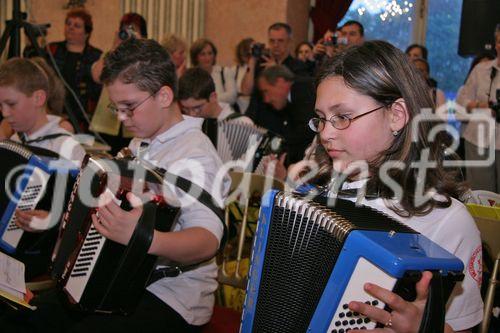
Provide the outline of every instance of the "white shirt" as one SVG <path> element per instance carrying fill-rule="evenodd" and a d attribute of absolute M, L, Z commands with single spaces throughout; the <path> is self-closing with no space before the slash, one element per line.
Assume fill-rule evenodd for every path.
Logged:
<path fill-rule="evenodd" d="M 79 143 L 73 138 L 71 133 L 64 129 L 60 125 L 61 117 L 53 115 L 47 115 L 48 122 L 36 131 L 28 136 L 26 133 L 26 141 L 30 141 L 44 136 L 61 133 L 66 135 L 55 138 L 27 144 L 49 150 L 57 153 L 61 156 L 72 161 L 75 165 L 80 166 L 85 155 L 85 151 Z M 10 139 L 17 142 L 22 142 L 16 132 Z"/>
<path fill-rule="evenodd" d="M 236 103 L 237 93 L 237 89 L 234 74 L 231 69 L 227 67 L 223 67 L 216 65 L 213 66 L 211 75 L 214 82 L 218 99 L 221 102 L 232 104 Z M 224 83 L 223 85 L 222 75 L 224 76 Z M 222 69 L 224 69 L 224 73 L 222 74 Z"/>
<path fill-rule="evenodd" d="M 481 322 L 483 315 L 483 304 L 480 293 L 480 287 L 482 275 L 482 263 L 480 234 L 473 219 L 464 205 L 454 198 L 450 207 L 442 209 L 438 208 L 433 209 L 430 213 L 424 216 L 415 216 L 408 218 L 397 215 L 393 210 L 389 209 L 383 199 L 368 200 L 362 199 L 361 204 L 372 207 L 386 214 L 419 232 L 457 257 L 464 263 L 464 280 L 456 284 L 447 304 L 445 321 L 456 331 L 468 329 Z M 365 184 L 366 180 L 342 184 L 343 189 L 354 189 L 359 188 Z M 348 198 L 352 201 L 356 201 L 356 198 Z M 390 200 L 389 204 L 394 203 Z"/>
<path fill-rule="evenodd" d="M 248 95 L 242 95 L 242 93 L 241 88 L 243 79 L 248 70 L 248 66 L 249 65 L 246 64 L 242 65 L 236 65 L 231 68 L 232 72 L 233 70 L 234 76 L 236 81 L 237 93 L 238 94 L 236 103 L 238 104 L 241 113 L 244 114 L 248 108 L 248 107 L 250 103 L 250 96 Z"/>
<path fill-rule="evenodd" d="M 496 90 L 500 88 L 500 67 L 498 64 L 498 58 L 493 60 L 480 63 L 475 66 L 465 84 L 460 89 L 457 96 L 457 103 L 464 107 L 471 101 L 487 102 L 496 100 Z M 483 140 L 478 140 L 478 122 L 469 122 L 464 130 L 463 137 L 469 142 L 477 146 L 488 147 L 487 132 Z M 500 151 L 500 124 L 496 122 L 495 129 L 495 149 Z M 472 114 L 481 112 L 491 117 L 490 109 L 477 109 L 472 111 Z M 493 83 L 490 77 L 494 66 L 497 70 L 496 76 L 493 79 Z M 485 142 L 487 144 L 481 144 L 481 142 Z"/>
<path fill-rule="evenodd" d="M 222 185 L 216 189 L 212 188 L 217 181 L 217 174 L 222 164 L 213 146 L 209 140 L 201 131 L 199 125 L 201 119 L 184 116 L 184 120 L 151 140 L 134 138 L 129 146 L 134 154 L 145 160 L 174 174 L 181 175 L 199 185 L 214 196 L 225 199 L 229 190 L 230 181 L 227 175 L 223 178 Z M 177 277 L 160 279 L 146 288 L 180 314 L 190 325 L 201 325 L 207 323 L 211 318 L 214 302 L 214 293 L 218 286 L 217 279 L 217 268 L 214 259 L 198 268 L 183 273 Z M 182 206 L 180 215 L 177 222 L 174 226 L 174 231 L 195 227 L 201 227 L 209 231 L 220 241 L 223 234 L 223 226 L 218 217 L 207 207 L 197 201 L 193 204 Z M 146 149 L 140 148 L 141 142 L 146 142 L 150 144 Z M 180 189 L 176 194 L 182 196 Z M 163 258 L 159 258 L 160 263 Z"/>

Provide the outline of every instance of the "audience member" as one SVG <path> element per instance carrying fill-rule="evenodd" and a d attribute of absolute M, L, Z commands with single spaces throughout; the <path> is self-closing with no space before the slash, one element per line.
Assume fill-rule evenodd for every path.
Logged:
<path fill-rule="evenodd" d="M 299 161 L 303 158 L 305 150 L 311 142 L 315 135 L 307 127 L 308 120 L 313 116 L 315 95 L 312 79 L 308 78 L 294 76 L 292 72 L 285 66 L 273 66 L 263 70 L 258 79 L 258 87 L 262 95 L 262 100 L 253 97 L 246 115 L 252 119 L 255 124 L 266 128 L 272 132 L 283 136 L 286 142 L 285 147 L 287 154 L 285 165 L 287 166 L 292 163 Z"/>
<path fill-rule="evenodd" d="M 94 80 L 91 73 L 91 65 L 100 58 L 102 51 L 90 45 L 89 41 L 93 28 L 92 17 L 86 10 L 80 8 L 69 11 L 66 16 L 64 29 L 65 41 L 50 43 L 48 48 L 55 60 L 55 64 L 59 69 L 64 79 L 77 96 L 80 103 L 84 110 L 81 109 L 71 92 L 67 92 L 66 99 L 67 112 L 71 112 L 75 117 L 79 123 L 80 129 L 84 131 L 88 130 L 88 123 L 86 118 L 94 112 L 98 100 L 101 92 L 101 85 Z M 49 58 L 48 63 L 52 64 Z M 86 112 L 85 116 L 82 112 Z"/>
<path fill-rule="evenodd" d="M 245 113 L 248 107 L 254 81 L 253 73 L 250 73 L 249 66 L 248 64 L 251 58 L 251 47 L 254 41 L 252 38 L 245 38 L 239 42 L 236 48 L 236 65 L 232 69 L 234 73 L 237 89 L 237 101 L 236 105 L 240 113 Z"/>
<path fill-rule="evenodd" d="M 412 44 L 405 49 L 405 54 L 411 59 L 409 60 L 420 59 L 428 60 L 428 51 L 426 47 L 419 44 Z"/>
<path fill-rule="evenodd" d="M 322 38 L 320 38 L 314 46 L 313 51 L 314 57 L 316 61 L 316 67 L 319 68 L 323 62 L 327 59 L 332 57 L 339 52 L 344 49 L 347 45 L 347 38 L 343 34 L 341 28 L 337 28 L 335 32 L 328 30 L 325 33 Z"/>
<path fill-rule="evenodd" d="M 237 95 L 237 90 L 234 75 L 229 67 L 223 67 L 216 65 L 217 49 L 211 40 L 203 38 L 197 40 L 191 45 L 190 52 L 191 65 L 199 67 L 210 73 L 214 81 L 219 101 L 228 103 L 231 105 L 236 103 Z"/>
<path fill-rule="evenodd" d="M 172 58 L 173 63 L 176 67 L 176 72 L 178 79 L 182 76 L 186 70 L 187 66 L 187 54 L 186 56 L 187 45 L 185 41 L 181 38 L 173 34 L 168 34 L 162 39 L 161 45 L 168 51 Z"/>
<path fill-rule="evenodd" d="M 125 129 L 115 114 L 108 109 L 110 101 L 107 91 L 105 89 L 102 93 L 92 119 L 90 129 L 98 133 L 111 148 L 110 153 L 114 156 L 123 148 L 127 146 L 134 135 Z M 110 49 L 110 52 L 114 50 L 126 40 L 133 38 L 142 39 L 147 38 L 147 24 L 145 19 L 140 15 L 136 13 L 128 13 L 123 15 L 120 21 L 118 30 L 115 33 L 113 43 Z M 92 67 L 92 74 L 95 81 L 100 83 L 100 76 L 102 72 L 104 64 L 104 55 L 99 60 L 94 63 Z"/>
<path fill-rule="evenodd" d="M 348 20 L 350 21 L 345 22 L 343 26 L 341 28 L 342 36 L 346 38 L 347 40 L 347 46 L 358 45 L 362 44 L 364 41 L 364 28 L 362 24 L 360 22 L 352 20 Z"/>
<path fill-rule="evenodd" d="M 490 51 L 484 51 L 474 57 L 473 61 L 471 63 L 469 70 L 465 79 L 464 81 L 464 85 L 465 83 L 469 77 L 473 69 L 480 63 L 490 61 L 494 59 L 495 59 L 495 54 L 494 54 Z"/>
<path fill-rule="evenodd" d="M 316 65 L 316 63 L 313 51 L 314 46 L 311 42 L 304 41 L 300 43 L 296 46 L 295 52 L 295 56 L 296 58 L 304 63 L 306 67 L 308 72 L 312 74 L 314 73 Z"/>
<path fill-rule="evenodd" d="M 309 61 L 313 61 L 314 59 L 312 50 L 314 46 L 309 42 L 305 41 L 298 44 L 295 50 L 295 55 L 297 59 L 303 62 Z"/>
<path fill-rule="evenodd" d="M 499 105 L 500 77 L 500 25 L 497 25 L 495 32 L 495 48 L 497 55 L 495 59 L 477 64 L 470 74 L 465 84 L 459 91 L 456 101 L 472 114 L 485 114 L 489 116 L 496 117 L 495 134 L 495 147 L 490 146 L 488 138 L 492 133 L 480 129 L 477 121 L 469 121 L 464 131 L 463 136 L 465 140 L 465 155 L 467 161 L 485 160 L 494 149 L 495 160 L 489 167 L 467 167 L 466 172 L 466 177 L 473 189 L 477 189 L 486 190 L 498 193 L 500 192 L 500 124 L 498 120 L 500 111 L 491 109 L 494 104 Z"/>
<path fill-rule="evenodd" d="M 278 22 L 271 25 L 268 29 L 268 39 L 269 55 L 263 55 L 261 59 L 263 60 L 260 65 L 265 68 L 277 65 L 281 65 L 285 66 L 295 74 L 298 75 L 307 75 L 309 74 L 303 63 L 292 57 L 291 53 L 292 29 L 287 23 Z"/>
<path fill-rule="evenodd" d="M 430 67 L 428 63 L 425 59 L 421 58 L 415 58 L 411 60 L 415 66 L 426 82 L 429 88 L 431 96 L 434 102 L 436 108 L 440 107 L 446 103 L 446 98 L 443 91 L 437 87 L 437 81 L 430 79 Z"/>

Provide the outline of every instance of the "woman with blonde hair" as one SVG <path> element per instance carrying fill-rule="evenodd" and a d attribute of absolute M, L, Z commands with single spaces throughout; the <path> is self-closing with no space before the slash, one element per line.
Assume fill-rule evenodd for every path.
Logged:
<path fill-rule="evenodd" d="M 181 38 L 173 34 L 168 34 L 162 39 L 161 45 L 168 51 L 172 58 L 172 60 L 176 67 L 176 72 L 178 79 L 182 76 L 186 70 L 187 66 L 187 54 L 186 56 L 187 45 L 185 41 Z"/>

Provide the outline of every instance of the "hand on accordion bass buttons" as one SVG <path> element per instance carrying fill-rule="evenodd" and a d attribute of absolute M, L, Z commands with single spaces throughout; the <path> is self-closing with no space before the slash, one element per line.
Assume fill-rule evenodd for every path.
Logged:
<path fill-rule="evenodd" d="M 41 232 L 48 229 L 50 216 L 49 212 L 44 210 L 28 210 L 24 211 L 16 209 L 15 213 L 16 221 L 16 225 L 22 229 L 29 232 Z"/>
<path fill-rule="evenodd" d="M 422 277 L 416 285 L 417 296 L 414 302 L 408 302 L 396 294 L 391 291 L 374 284 L 366 283 L 364 288 L 366 292 L 383 302 L 393 311 L 389 312 L 371 305 L 354 301 L 349 303 L 349 309 L 353 311 L 361 314 L 385 326 L 383 331 L 394 332 L 418 332 L 423 316 L 428 294 L 430 282 L 432 278 L 432 273 L 427 271 L 422 274 Z M 358 332 L 356 329 L 349 332 Z M 359 331 L 360 333 L 366 331 Z"/>
<path fill-rule="evenodd" d="M 92 218 L 93 224 L 97 231 L 107 238 L 123 245 L 127 245 L 142 214 L 143 209 L 141 200 L 131 192 L 127 193 L 126 198 L 130 203 L 133 208 L 128 211 L 121 208 L 116 201 L 112 199 L 113 194 L 105 192 L 99 197 L 99 208 L 96 209 L 96 213 L 92 214 Z"/>

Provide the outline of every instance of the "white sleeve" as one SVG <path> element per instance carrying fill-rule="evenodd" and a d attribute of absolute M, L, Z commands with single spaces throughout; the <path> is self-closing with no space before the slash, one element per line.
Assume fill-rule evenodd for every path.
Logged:
<path fill-rule="evenodd" d="M 478 79 L 479 66 L 476 66 L 470 74 L 465 84 L 459 90 L 457 94 L 457 98 L 456 99 L 457 103 L 465 107 L 469 102 L 477 99 Z"/>
<path fill-rule="evenodd" d="M 220 102 L 224 102 L 232 105 L 236 102 L 237 96 L 237 90 L 236 83 L 234 77 L 234 73 L 226 67 L 222 67 L 220 72 L 216 73 L 217 78 L 214 78 L 214 81 L 216 81 L 216 89 L 218 100 Z M 223 86 L 222 81 L 220 75 L 224 75 L 224 80 L 225 82 Z M 218 80 L 219 84 L 217 84 Z"/>
<path fill-rule="evenodd" d="M 169 168 L 169 172 L 183 177 L 198 185 L 211 194 L 218 201 L 224 201 L 229 190 L 230 181 L 227 175 L 223 179 L 222 186 L 218 187 L 213 185 L 218 182 L 217 175 L 220 168 L 220 161 L 217 161 L 215 154 L 207 154 L 208 147 L 204 146 L 202 142 L 195 142 L 200 145 L 197 151 L 191 152 L 189 157 L 183 160 L 179 160 Z M 176 195 L 181 203 L 181 211 L 178 222 L 173 231 L 196 227 L 200 227 L 205 229 L 212 233 L 220 243 L 223 233 L 223 222 L 210 208 L 194 199 L 180 190 L 176 190 Z M 176 169 L 181 171 L 177 173 Z"/>

